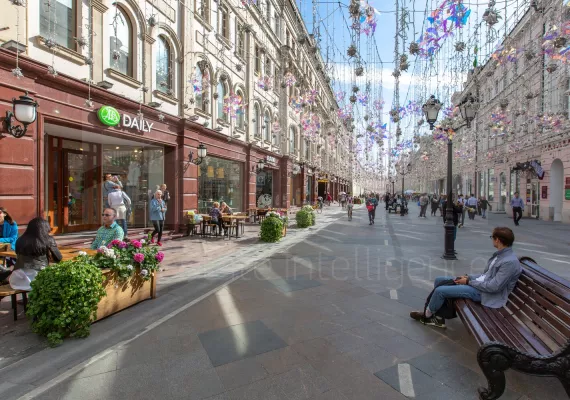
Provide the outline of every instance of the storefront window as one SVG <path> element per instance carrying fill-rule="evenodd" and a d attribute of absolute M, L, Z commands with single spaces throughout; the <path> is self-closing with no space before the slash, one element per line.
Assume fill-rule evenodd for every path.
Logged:
<path fill-rule="evenodd" d="M 488 201 L 494 201 L 494 188 L 495 184 L 494 169 L 489 169 L 488 172 Z"/>
<path fill-rule="evenodd" d="M 164 182 L 164 149 L 159 147 L 151 147 L 103 145 L 103 175 L 109 174 L 118 176 L 123 186 L 123 191 L 130 197 L 132 204 L 132 212 L 128 220 L 128 226 L 137 227 L 145 227 L 149 225 L 148 205 L 154 193 Z M 103 197 L 105 197 L 105 192 L 103 188 Z M 103 198 L 103 205 L 107 199 Z"/>
<path fill-rule="evenodd" d="M 273 204 L 273 171 L 269 170 L 265 170 L 257 173 L 256 188 L 256 202 L 258 207 L 271 207 Z"/>
<path fill-rule="evenodd" d="M 209 156 L 198 167 L 198 211 L 201 213 L 208 213 L 214 202 L 226 202 L 233 211 L 238 212 L 246 211 L 243 207 L 242 168 L 242 163 Z"/>

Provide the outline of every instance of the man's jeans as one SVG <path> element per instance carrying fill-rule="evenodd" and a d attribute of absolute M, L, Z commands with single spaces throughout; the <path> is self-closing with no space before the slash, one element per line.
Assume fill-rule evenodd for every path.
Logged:
<path fill-rule="evenodd" d="M 481 209 L 481 214 L 483 218 L 486 218 L 486 209 Z"/>
<path fill-rule="evenodd" d="M 420 205 L 420 217 L 425 217 L 426 215 L 427 207 L 428 205 L 426 204 L 424 205 Z"/>
<path fill-rule="evenodd" d="M 466 207 L 465 205 L 462 209 L 461 221 L 461 225 L 464 225 L 465 216 L 466 212 Z"/>
<path fill-rule="evenodd" d="M 428 309 L 434 314 L 442 307 L 446 299 L 464 298 L 472 300 L 476 302 L 481 302 L 481 297 L 480 292 L 476 289 L 467 285 L 452 285 L 450 286 L 441 286 L 436 288 L 432 296 L 428 305 Z M 455 279 L 455 277 L 437 277 L 435 280 L 434 287 L 445 280 L 451 279 Z"/>

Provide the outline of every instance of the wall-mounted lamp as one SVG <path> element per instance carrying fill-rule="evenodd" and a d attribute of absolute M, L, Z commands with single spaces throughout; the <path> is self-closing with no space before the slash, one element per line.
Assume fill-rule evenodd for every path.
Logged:
<path fill-rule="evenodd" d="M 252 166 L 252 172 L 253 174 L 257 174 L 263 171 L 265 167 L 265 163 L 268 162 L 264 159 L 259 159 L 256 166 Z"/>
<path fill-rule="evenodd" d="M 190 152 L 189 157 L 188 155 L 189 161 L 189 162 L 198 165 L 202 163 L 207 154 L 207 150 L 206 146 L 202 143 L 200 143 L 197 149 L 198 155 L 197 159 L 194 159 L 194 152 Z"/>
<path fill-rule="evenodd" d="M 32 124 L 36 120 L 38 103 L 32 98 L 28 96 L 28 92 L 27 92 L 18 99 L 13 98 L 13 111 L 6 111 L 6 116 L 4 120 L 5 129 L 13 136 L 16 138 L 20 138 L 24 136 L 27 130 L 28 125 Z M 13 117 L 24 125 L 22 126 L 12 126 L 12 120 Z"/>

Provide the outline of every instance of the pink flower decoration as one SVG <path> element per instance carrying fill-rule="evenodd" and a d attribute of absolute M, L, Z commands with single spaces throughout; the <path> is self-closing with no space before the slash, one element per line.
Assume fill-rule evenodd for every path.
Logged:
<path fill-rule="evenodd" d="M 138 263 L 142 263 L 143 262 L 145 258 L 144 254 L 140 253 L 135 253 L 133 257 L 134 261 Z"/>
<path fill-rule="evenodd" d="M 155 256 L 155 258 L 159 263 L 163 261 L 164 257 L 164 253 L 162 252 L 158 252 Z"/>
<path fill-rule="evenodd" d="M 134 241 L 131 241 L 132 246 L 136 248 L 140 248 L 142 247 L 142 243 L 141 242 L 137 240 L 132 240 Z"/>
<path fill-rule="evenodd" d="M 119 245 L 117 246 L 121 249 L 124 249 L 129 245 L 125 242 L 121 241 Z"/>

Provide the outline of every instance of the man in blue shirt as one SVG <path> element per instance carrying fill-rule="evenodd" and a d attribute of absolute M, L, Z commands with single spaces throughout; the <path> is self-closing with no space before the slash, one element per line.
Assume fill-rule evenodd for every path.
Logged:
<path fill-rule="evenodd" d="M 519 222 L 522 217 L 522 213 L 524 209 L 524 205 L 523 200 L 519 197 L 519 193 L 515 191 L 514 196 L 511 200 L 511 205 L 513 212 L 513 219 L 516 226 L 518 226 Z"/>
<path fill-rule="evenodd" d="M 435 279 L 434 290 L 429 302 L 424 312 L 414 311 L 410 313 L 410 317 L 424 324 L 438 327 L 445 328 L 445 320 L 436 314 L 448 299 L 465 298 L 480 303 L 484 306 L 493 309 L 502 308 L 506 303 L 517 282 L 522 270 L 519 260 L 512 250 L 512 245 L 515 239 L 512 230 L 506 227 L 498 227 L 493 230 L 491 237 L 493 245 L 497 250 L 488 261 L 487 267 L 482 274 L 470 274 L 459 277 L 439 277 Z M 451 284 L 441 285 L 445 280 Z"/>

